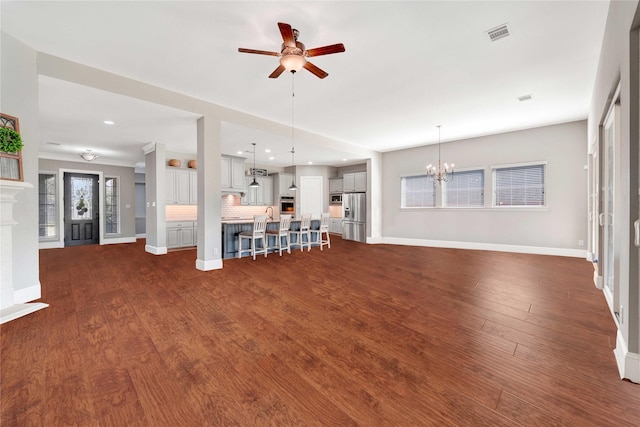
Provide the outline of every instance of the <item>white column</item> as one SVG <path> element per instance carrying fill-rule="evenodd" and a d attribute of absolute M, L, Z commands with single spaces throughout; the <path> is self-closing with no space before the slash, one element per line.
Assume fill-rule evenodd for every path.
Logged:
<path fill-rule="evenodd" d="M 48 304 L 40 303 L 15 304 L 13 278 L 13 227 L 18 223 L 13 216 L 13 206 L 17 202 L 15 195 L 24 189 L 34 187 L 30 183 L 0 180 L 0 325 L 9 321 L 49 306 Z"/>

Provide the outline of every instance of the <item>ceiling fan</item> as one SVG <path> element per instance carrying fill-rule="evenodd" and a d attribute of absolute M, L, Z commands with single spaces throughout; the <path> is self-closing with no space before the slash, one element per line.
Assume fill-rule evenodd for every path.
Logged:
<path fill-rule="evenodd" d="M 280 64 L 269 76 L 269 78 L 277 78 L 286 70 L 294 73 L 304 68 L 321 79 L 327 77 L 327 73 L 310 62 L 306 58 L 344 52 L 346 47 L 341 43 L 315 48 L 307 50 L 304 44 L 298 41 L 299 31 L 292 28 L 289 24 L 283 23 L 277 23 L 283 39 L 283 43 L 281 48 L 281 52 L 275 52 L 242 48 L 238 48 L 238 52 L 266 55 L 280 57 Z"/>

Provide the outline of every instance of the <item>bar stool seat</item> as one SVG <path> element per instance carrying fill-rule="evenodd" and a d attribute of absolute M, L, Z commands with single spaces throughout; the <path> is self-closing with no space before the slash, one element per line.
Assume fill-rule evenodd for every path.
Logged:
<path fill-rule="evenodd" d="M 330 249 L 329 225 L 330 213 L 322 213 L 321 216 L 320 228 L 316 230 L 312 229 L 310 231 L 313 243 L 318 243 L 322 252 L 323 248 L 323 245 L 327 245 Z M 325 239 L 323 239 L 323 234 L 324 232 Z"/>
<path fill-rule="evenodd" d="M 300 229 L 298 230 L 290 230 L 289 233 L 290 243 L 290 247 L 295 245 L 300 247 L 301 253 L 306 245 L 309 252 L 311 249 L 311 236 L 310 232 L 311 214 L 301 214 Z M 296 239 L 295 241 L 290 237 L 295 235 Z M 306 236 L 306 242 L 302 237 Z"/>
<path fill-rule="evenodd" d="M 267 245 L 265 231 L 266 231 L 267 217 L 266 215 L 255 215 L 254 220 L 253 229 L 250 231 L 243 231 L 238 234 L 238 258 L 241 258 L 243 252 L 250 252 L 254 261 L 256 258 L 256 254 L 264 253 L 264 256 L 267 257 Z M 243 240 L 250 240 L 250 249 L 242 249 Z M 257 249 L 257 241 L 261 239 L 262 249 Z"/>
<path fill-rule="evenodd" d="M 276 249 L 279 251 L 279 255 L 282 256 L 282 252 L 285 248 L 289 254 L 291 253 L 290 244 L 289 232 L 292 215 L 280 215 L 280 222 L 278 230 L 267 230 L 266 233 L 267 242 L 269 243 L 270 237 L 275 237 L 276 241 L 273 246 L 268 245 L 268 249 Z M 282 245 L 283 237 L 286 244 Z"/>

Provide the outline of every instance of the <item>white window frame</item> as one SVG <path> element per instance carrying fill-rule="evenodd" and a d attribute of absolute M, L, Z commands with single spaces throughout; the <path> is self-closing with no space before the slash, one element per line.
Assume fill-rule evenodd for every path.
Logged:
<path fill-rule="evenodd" d="M 437 207 L 437 198 L 438 200 L 437 191 L 435 180 L 431 178 L 433 182 L 433 205 L 423 206 L 411 206 L 409 207 L 405 206 L 405 183 L 407 178 L 417 178 L 422 177 L 429 178 L 426 173 L 422 173 L 418 174 L 412 174 L 402 175 L 400 181 L 400 187 L 401 185 L 400 193 L 401 197 L 400 204 L 400 208 L 408 210 L 423 209 L 432 209 Z"/>
<path fill-rule="evenodd" d="M 121 233 L 121 192 L 120 194 L 121 186 L 121 181 L 119 176 L 110 176 L 104 175 L 104 213 L 103 218 L 104 236 L 119 236 Z M 117 232 L 107 232 L 107 217 L 106 213 L 107 207 L 107 181 L 110 179 L 116 179 L 117 205 Z"/>
<path fill-rule="evenodd" d="M 484 167 L 480 168 L 469 168 L 461 170 L 456 170 L 451 181 L 445 182 L 442 183 L 441 187 L 442 208 L 458 209 L 477 209 L 484 208 L 486 202 L 485 195 L 486 175 L 486 171 Z M 448 187 L 454 179 L 455 181 L 456 175 L 472 173 L 473 172 L 480 172 L 482 175 L 482 183 L 481 192 L 482 203 L 479 205 L 473 205 L 453 206 L 448 204 L 447 197 L 447 193 Z"/>
<path fill-rule="evenodd" d="M 538 161 L 534 162 L 520 163 L 515 164 L 495 165 L 491 165 L 492 175 L 492 207 L 500 209 L 545 209 L 547 206 L 547 193 L 548 189 L 547 168 L 547 161 Z M 498 170 L 504 169 L 519 168 L 532 167 L 535 166 L 543 166 L 543 198 L 544 196 L 543 204 L 539 205 L 497 205 L 497 183 L 496 174 Z"/>
<path fill-rule="evenodd" d="M 53 171 L 43 170 L 38 170 L 38 199 L 39 199 L 40 195 L 40 191 L 39 187 L 40 181 L 40 175 L 50 175 L 54 176 L 55 181 L 54 186 L 54 228 L 55 232 L 53 236 L 47 237 L 42 237 L 39 235 L 40 221 L 40 216 L 38 212 L 39 219 L 38 230 L 39 242 L 55 242 L 59 240 L 59 231 L 58 214 L 59 216 L 58 207 L 60 200 L 58 193 L 58 184 L 59 176 L 57 172 Z M 38 209 L 40 209 L 40 201 L 38 200 L 38 205 Z"/>

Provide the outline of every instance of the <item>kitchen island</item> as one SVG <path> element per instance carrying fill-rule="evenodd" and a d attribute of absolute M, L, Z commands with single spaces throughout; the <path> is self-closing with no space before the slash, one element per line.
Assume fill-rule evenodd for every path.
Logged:
<path fill-rule="evenodd" d="M 253 228 L 253 218 L 223 218 L 221 222 L 222 226 L 222 255 L 223 259 L 234 258 L 238 257 L 238 234 L 243 231 L 251 231 Z M 279 218 L 275 218 L 267 222 L 267 230 L 277 230 L 279 227 Z M 300 220 L 291 220 L 290 230 L 299 230 L 300 226 Z M 320 219 L 311 220 L 311 229 L 315 230 L 319 229 L 320 223 Z M 243 245 L 243 250 L 249 248 L 249 242 L 245 241 Z M 244 256 L 251 256 L 248 252 Z"/>

